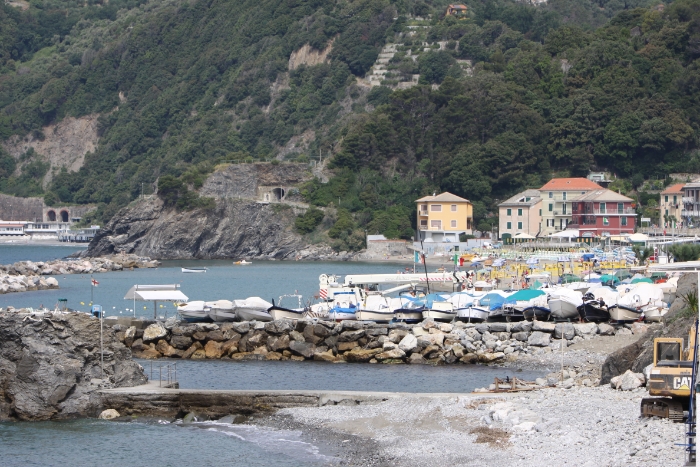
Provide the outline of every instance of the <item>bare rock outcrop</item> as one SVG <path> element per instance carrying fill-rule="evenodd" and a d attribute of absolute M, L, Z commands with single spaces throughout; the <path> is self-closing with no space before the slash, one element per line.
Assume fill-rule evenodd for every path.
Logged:
<path fill-rule="evenodd" d="M 97 416 L 101 410 L 101 397 L 98 390 L 108 388 L 134 386 L 146 383 L 147 379 L 141 366 L 131 359 L 131 351 L 120 342 L 110 330 L 104 333 L 104 379 L 101 372 L 100 357 L 100 321 L 84 313 L 34 314 L 2 312 L 0 316 L 0 420 L 43 420 L 90 416 Z"/>

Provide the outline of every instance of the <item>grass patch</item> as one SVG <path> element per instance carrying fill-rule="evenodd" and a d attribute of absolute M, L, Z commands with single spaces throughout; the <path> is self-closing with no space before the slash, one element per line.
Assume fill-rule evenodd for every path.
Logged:
<path fill-rule="evenodd" d="M 498 428 L 491 428 L 483 426 L 471 428 L 470 433 L 476 435 L 475 443 L 484 444 L 488 444 L 493 447 L 505 447 L 509 444 L 510 438 L 510 434 L 505 430 Z"/>

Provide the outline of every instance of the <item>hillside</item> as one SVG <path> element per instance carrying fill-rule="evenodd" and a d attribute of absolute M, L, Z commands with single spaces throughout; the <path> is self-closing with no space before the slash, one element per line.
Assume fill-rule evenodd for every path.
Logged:
<path fill-rule="evenodd" d="M 449 190 L 474 201 L 478 228 L 487 230 L 496 202 L 526 187 L 537 187 L 553 173 L 584 174 L 594 166 L 638 182 L 670 173 L 700 171 L 700 161 L 696 154 L 700 92 L 696 87 L 700 12 L 699 0 L 682 0 L 651 8 L 656 2 L 625 2 L 554 0 L 537 6 L 508 0 L 472 0 L 464 17 L 444 16 L 446 1 L 339 0 L 251 1 L 115 0 L 85 4 L 64 0 L 0 5 L 0 191 L 21 196 L 44 195 L 48 203 L 95 203 L 100 207 L 90 220 L 104 223 L 141 193 L 153 193 L 159 179 L 185 186 L 181 210 L 201 207 L 188 192 L 199 189 L 217 164 L 277 159 L 301 162 L 324 161 L 331 181 L 310 180 L 300 190 L 310 204 L 339 208 L 330 220 L 336 249 L 356 249 L 361 231 L 410 238 L 414 224 L 413 199 L 434 190 Z"/>

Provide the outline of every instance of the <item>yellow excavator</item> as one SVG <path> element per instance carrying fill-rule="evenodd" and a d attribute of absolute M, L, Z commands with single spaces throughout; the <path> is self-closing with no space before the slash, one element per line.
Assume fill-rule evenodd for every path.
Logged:
<path fill-rule="evenodd" d="M 696 347 L 696 325 L 693 325 L 689 333 L 688 345 L 684 346 L 684 338 L 658 338 L 654 339 L 653 363 L 647 384 L 650 397 L 641 400 L 641 410 L 642 416 L 656 416 L 682 422 L 689 407 L 693 384 Z"/>

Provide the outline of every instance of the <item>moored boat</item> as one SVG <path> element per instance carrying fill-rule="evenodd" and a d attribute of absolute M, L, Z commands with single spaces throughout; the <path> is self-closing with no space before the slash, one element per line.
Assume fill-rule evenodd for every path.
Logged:
<path fill-rule="evenodd" d="M 308 309 L 302 305 L 302 296 L 295 294 L 289 294 L 280 296 L 276 305 L 273 299 L 273 305 L 267 310 L 274 320 L 285 319 L 303 319 Z M 289 308 L 287 307 L 283 307 L 282 304 L 292 300 L 296 299 L 296 307 Z"/>
<path fill-rule="evenodd" d="M 181 269 L 182 273 L 202 273 L 207 272 L 207 268 L 205 267 L 182 267 Z"/>
<path fill-rule="evenodd" d="M 239 260 L 241 261 L 236 261 L 232 263 L 235 265 L 249 265 L 253 263 L 245 260 Z"/>

